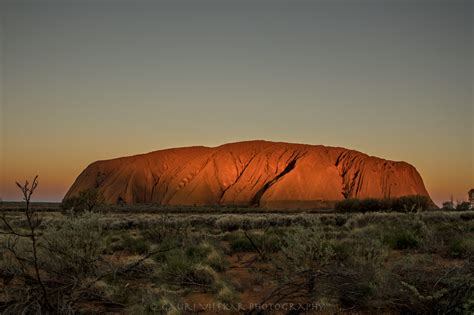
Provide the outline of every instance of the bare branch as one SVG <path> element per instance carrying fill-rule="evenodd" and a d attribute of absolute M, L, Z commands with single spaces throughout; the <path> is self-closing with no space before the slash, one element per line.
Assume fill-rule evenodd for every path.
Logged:
<path fill-rule="evenodd" d="M 42 298 L 45 303 L 46 308 L 51 311 L 52 307 L 49 301 L 48 294 L 45 286 L 40 275 L 38 258 L 37 253 L 37 242 L 35 230 L 41 223 L 40 218 L 35 213 L 30 211 L 30 199 L 38 185 L 38 175 L 36 175 L 33 180 L 31 187 L 27 179 L 24 185 L 22 185 L 17 181 L 16 184 L 23 194 L 23 198 L 26 206 L 23 212 L 27 220 L 30 233 L 27 234 L 18 232 L 13 228 L 4 215 L 2 217 L 3 222 L 7 228 L 8 232 L 3 232 L 0 234 L 8 234 L 20 237 L 25 237 L 30 238 L 33 256 L 33 260 L 26 259 L 17 255 L 14 247 L 15 243 L 9 248 L 11 252 L 18 260 L 30 263 L 34 266 L 36 279 L 42 290 L 43 297 Z"/>
<path fill-rule="evenodd" d="M 27 234 L 21 233 L 15 230 L 10 224 L 6 218 L 6 216 L 4 213 L 0 218 L 3 222 L 8 231 L 6 232 L 0 231 L 0 234 L 9 235 L 13 235 L 21 237 L 31 237 L 31 234 Z"/>

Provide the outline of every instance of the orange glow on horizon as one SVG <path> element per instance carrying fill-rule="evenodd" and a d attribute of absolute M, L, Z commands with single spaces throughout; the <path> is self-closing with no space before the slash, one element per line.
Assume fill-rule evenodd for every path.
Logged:
<path fill-rule="evenodd" d="M 155 150 L 147 150 L 149 151 L 121 154 L 117 154 L 114 156 L 107 156 L 97 159 L 91 159 L 88 154 L 87 157 L 81 157 L 78 153 L 73 161 L 68 161 L 64 159 L 59 159 L 56 161 L 50 161 L 47 159 L 38 159 L 33 163 L 29 163 L 26 158 L 9 159 L 7 165 L 9 166 L 0 182 L 0 187 L 3 187 L 2 196 L 3 200 L 8 201 L 17 201 L 21 200 L 21 195 L 15 184 L 16 181 L 23 182 L 26 180 L 31 180 L 35 174 L 39 174 L 39 185 L 36 193 L 33 199 L 37 201 L 61 201 L 66 192 L 80 173 L 84 170 L 86 166 L 95 161 L 105 159 L 149 152 Z M 452 194 L 455 201 L 463 201 L 467 199 L 467 192 L 470 188 L 464 183 L 468 183 L 472 178 L 470 174 L 466 172 L 459 174 L 448 171 L 444 171 L 433 164 L 425 163 L 425 165 L 414 165 L 420 173 L 424 181 L 425 186 L 434 202 L 439 205 L 444 201 L 449 200 Z M 383 156 L 378 156 L 380 157 L 390 159 L 389 157 Z"/>

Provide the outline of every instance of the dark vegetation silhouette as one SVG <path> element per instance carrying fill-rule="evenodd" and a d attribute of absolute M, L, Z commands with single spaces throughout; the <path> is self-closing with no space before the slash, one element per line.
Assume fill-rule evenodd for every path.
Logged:
<path fill-rule="evenodd" d="M 404 196 L 396 198 L 387 198 L 381 199 L 371 198 L 359 199 L 353 198 L 345 199 L 335 204 L 335 212 L 378 212 L 382 211 L 391 212 L 399 212 L 410 213 L 429 210 L 432 206 L 428 197 L 420 195 L 413 195 L 411 196 Z"/>
<path fill-rule="evenodd" d="M 101 192 L 96 188 L 87 189 L 82 191 L 76 196 L 71 197 L 66 199 L 62 201 L 61 205 L 61 209 L 65 210 L 65 211 L 69 210 L 75 212 L 93 211 L 103 205 L 105 200 Z"/>

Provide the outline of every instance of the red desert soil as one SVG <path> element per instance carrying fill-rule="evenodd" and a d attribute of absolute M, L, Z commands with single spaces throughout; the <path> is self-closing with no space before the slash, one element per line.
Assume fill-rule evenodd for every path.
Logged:
<path fill-rule="evenodd" d="M 405 195 L 423 195 L 429 197 L 421 177 L 413 166 L 405 162 L 396 162 L 374 157 L 352 150 L 336 147 L 261 141 L 249 141 L 222 145 L 217 147 L 191 147 L 162 150 L 139 155 L 95 162 L 91 164 L 81 173 L 67 193 L 65 198 L 77 195 L 80 191 L 92 188 L 99 188 L 108 203 L 155 203 L 163 205 L 243 205 L 277 209 L 321 207 L 321 202 L 333 203 L 346 197 L 361 198 L 399 197 Z"/>

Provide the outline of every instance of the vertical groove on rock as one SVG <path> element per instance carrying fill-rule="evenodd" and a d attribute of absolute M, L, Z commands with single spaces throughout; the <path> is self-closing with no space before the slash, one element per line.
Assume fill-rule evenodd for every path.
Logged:
<path fill-rule="evenodd" d="M 235 181 L 225 189 L 223 191 L 219 199 L 219 203 L 223 202 L 222 201 L 222 199 L 227 191 L 232 187 L 237 184 L 240 178 L 242 177 L 246 170 L 257 155 L 255 153 L 244 166 L 242 170 L 238 175 Z"/>
<path fill-rule="evenodd" d="M 276 177 L 264 184 L 262 188 L 258 191 L 252 199 L 251 204 L 252 205 L 259 206 L 260 204 L 260 200 L 264 193 L 275 183 L 281 178 L 290 172 L 295 168 L 296 163 L 297 159 L 293 159 L 290 163 L 288 163 L 284 170 L 276 176 Z"/>

